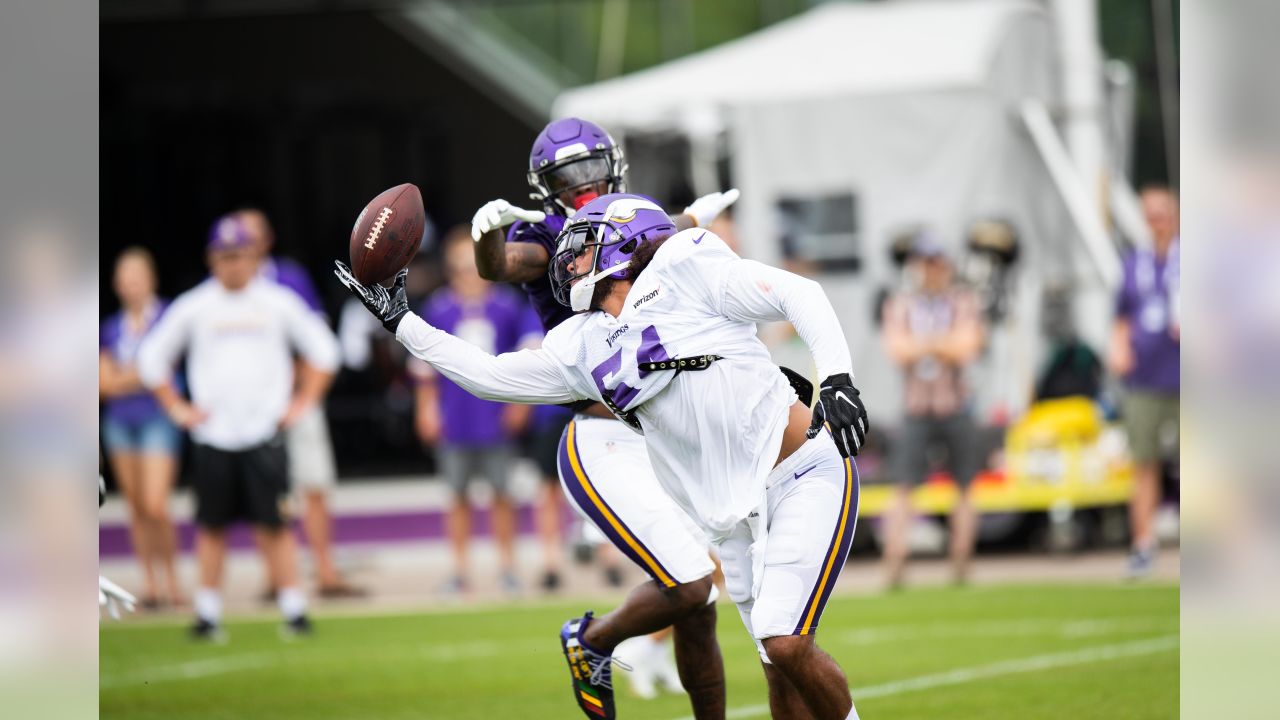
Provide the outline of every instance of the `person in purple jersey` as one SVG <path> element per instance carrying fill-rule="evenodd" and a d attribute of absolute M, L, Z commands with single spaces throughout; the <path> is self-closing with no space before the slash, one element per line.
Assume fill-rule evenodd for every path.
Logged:
<path fill-rule="evenodd" d="M 439 375 L 427 364 L 411 357 L 409 369 L 416 382 L 416 424 L 419 437 L 426 445 L 435 447 L 440 474 L 454 491 L 454 502 L 449 515 L 449 536 L 454 559 L 454 575 L 444 589 L 456 594 L 470 587 L 467 558 L 471 535 L 471 507 L 467 493 L 468 482 L 477 475 L 485 479 L 494 491 L 491 519 L 501 567 L 501 585 L 506 592 L 517 593 L 520 586 L 515 565 L 516 510 L 507 489 L 515 439 L 522 433 L 532 413 L 532 406 L 503 404 L 479 399 Z M 448 284 L 430 296 L 421 308 L 422 316 L 459 337 L 490 352 L 516 351 L 523 336 L 521 298 L 506 288 L 489 284 L 477 274 L 467 229 L 462 226 L 449 233 L 444 242 L 444 257 Z"/>
<path fill-rule="evenodd" d="M 1177 197 L 1165 187 L 1150 187 L 1140 193 L 1143 212 L 1152 234 L 1153 247 L 1136 251 L 1125 259 L 1122 285 L 1118 294 L 1108 361 L 1109 370 L 1125 380 L 1126 392 L 1121 408 L 1135 466 L 1135 485 L 1130 502 L 1131 544 L 1129 575 L 1135 578 L 1147 575 L 1153 566 L 1156 547 L 1154 523 L 1160 500 L 1160 461 L 1168 448 L 1176 448 L 1179 419 L 1180 376 L 1180 326 L 1178 308 L 1179 266 L 1179 217 Z"/>
<path fill-rule="evenodd" d="M 600 529 L 619 551 L 640 565 L 653 579 L 636 589 L 620 609 L 595 621 L 622 639 L 647 634 L 655 617 L 676 628 L 674 645 L 679 672 L 698 720 L 724 717 L 724 676 L 715 634 L 713 564 L 708 557 L 708 542 L 661 488 L 650 466 L 643 442 L 600 403 L 585 403 L 576 408 L 577 442 L 584 448 L 583 463 L 596 492 L 623 529 L 606 522 L 598 508 L 581 506 L 560 479 L 566 495 L 580 515 Z M 622 149 L 602 127 L 579 118 L 566 118 L 549 123 L 535 139 L 529 158 L 527 179 L 541 210 L 525 210 L 500 199 L 487 203 L 476 212 L 471 228 L 478 274 L 490 281 L 520 283 L 548 331 L 571 316 L 573 311 L 556 301 L 548 276 L 549 263 L 555 253 L 557 236 L 570 216 L 598 196 L 626 191 L 626 164 Z M 737 198 L 737 189 L 702 196 L 672 220 L 678 230 L 706 226 Z M 659 563 L 681 568 L 680 578 L 655 571 L 636 558 L 636 546 L 649 549 L 671 541 L 671 532 L 680 537 L 684 555 Z M 624 477 L 609 466 L 625 455 L 629 464 L 643 469 L 642 478 Z M 588 718 L 600 717 L 579 698 L 578 704 Z M 568 453 L 566 437 L 562 434 L 557 455 Z M 605 712 L 611 718 L 614 711 L 611 700 Z M 645 537 L 646 532 L 665 537 Z"/>
<path fill-rule="evenodd" d="M 334 599 L 363 597 L 367 591 L 346 581 L 337 569 L 333 551 L 332 517 L 328 501 L 329 495 L 337 481 L 336 463 L 322 404 L 313 409 L 286 432 L 291 488 L 302 497 L 304 510 L 302 518 L 305 535 L 314 560 L 319 595 L 323 598 Z M 274 230 L 266 214 L 259 209 L 247 208 L 233 214 L 261 254 L 259 275 L 293 291 L 311 310 L 327 320 L 320 296 L 307 271 L 301 264 L 287 257 L 272 255 L 275 242 Z M 270 585 L 274 588 L 279 585 L 269 578 Z"/>
<path fill-rule="evenodd" d="M 101 427 L 103 442 L 114 476 L 126 499 L 131 513 L 130 532 L 134 551 L 142 567 L 144 583 L 141 606 L 147 609 L 186 604 L 175 569 L 177 546 L 176 534 L 169 512 L 169 500 L 177 475 L 182 436 L 138 378 L 136 356 L 143 339 L 164 313 L 168 302 L 156 296 L 156 273 L 152 254 L 138 246 L 125 249 L 116 260 L 113 285 L 122 309 L 104 320 L 100 329 L 99 388 L 105 404 Z M 160 593 L 158 575 L 164 575 L 164 595 Z"/>

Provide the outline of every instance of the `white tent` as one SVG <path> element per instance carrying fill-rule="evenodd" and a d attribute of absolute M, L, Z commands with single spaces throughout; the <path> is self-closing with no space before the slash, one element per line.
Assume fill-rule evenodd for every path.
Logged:
<path fill-rule="evenodd" d="M 855 369 L 880 411 L 891 417 L 898 412 L 898 375 L 884 358 L 872 321 L 874 295 L 894 277 L 886 246 L 895 229 L 922 224 L 936 232 L 958 257 L 965 230 L 974 219 L 996 217 L 1011 221 L 1021 236 L 1024 251 L 1010 319 L 996 334 L 983 374 L 998 382 L 978 381 L 983 405 L 999 404 L 1015 411 L 1024 406 L 1036 363 L 1039 295 L 1046 280 L 1057 277 L 1072 281 L 1081 321 L 1086 338 L 1100 348 L 1109 279 L 1096 251 L 1083 244 L 1024 119 L 1025 108 L 1055 107 L 1059 94 L 1053 19 L 1040 3 L 1023 0 L 935 0 L 855 4 L 829 3 L 754 34 L 642 72 L 563 93 L 554 104 L 555 116 L 584 116 L 623 136 L 675 132 L 690 139 L 695 166 L 718 141 L 727 148 L 733 184 L 743 191 L 735 215 L 741 253 L 772 263 L 783 260 L 788 208 L 812 198 L 828 198 L 845 217 L 838 232 L 821 234 L 807 247 L 822 246 L 816 257 L 852 260 L 818 277 L 841 312 L 854 353 Z M 691 167 L 697 192 L 707 192 L 715 176 Z M 632 156 L 633 178 L 643 177 L 646 158 Z"/>

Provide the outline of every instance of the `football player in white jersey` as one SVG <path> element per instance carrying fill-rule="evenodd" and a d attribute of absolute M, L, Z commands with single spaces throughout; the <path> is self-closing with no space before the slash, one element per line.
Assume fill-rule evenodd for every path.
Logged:
<path fill-rule="evenodd" d="M 408 310 L 401 274 L 391 289 L 360 285 L 340 262 L 337 274 L 407 349 L 477 396 L 510 402 L 563 403 L 586 399 L 602 402 L 644 437 L 649 457 L 665 490 L 716 544 L 721 556 L 728 590 L 763 660 L 774 718 L 856 719 L 846 677 L 837 663 L 814 643 L 814 633 L 852 541 L 858 506 L 857 472 L 853 462 L 868 429 L 866 411 L 852 382 L 849 349 L 832 306 L 816 282 L 737 256 L 717 236 L 698 228 L 677 232 L 664 210 L 651 201 L 631 194 L 602 195 L 581 208 L 561 232 L 550 275 L 558 298 L 580 313 L 549 332 L 541 348 L 493 356 L 430 326 Z M 611 654 L 615 641 L 606 631 L 612 613 L 597 619 L 588 616 L 567 622 L 560 636 L 579 694 L 611 700 Z M 809 346 L 824 382 L 813 412 L 801 402 L 756 335 L 757 321 L 789 320 Z"/>

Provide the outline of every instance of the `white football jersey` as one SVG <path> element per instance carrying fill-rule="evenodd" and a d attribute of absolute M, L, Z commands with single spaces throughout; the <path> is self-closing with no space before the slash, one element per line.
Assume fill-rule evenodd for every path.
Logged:
<path fill-rule="evenodd" d="M 397 336 L 408 349 L 471 392 L 482 397 L 518 402 L 561 403 L 576 399 L 602 400 L 607 396 L 626 414 L 634 413 L 639 422 L 653 467 L 666 492 L 716 541 L 764 501 L 765 479 L 777 459 L 790 407 L 797 397 L 756 334 L 757 321 L 789 319 L 814 353 L 821 376 L 851 372 L 849 352 L 833 309 L 817 283 L 738 256 L 715 234 L 696 228 L 679 232 L 666 241 L 634 283 L 618 318 L 599 310 L 575 316 L 549 331 L 540 349 L 486 356 L 409 315 L 401 323 Z M 640 363 L 705 355 L 721 356 L 702 371 L 640 370 Z"/>
<path fill-rule="evenodd" d="M 710 232 L 696 228 L 679 233 L 666 241 L 634 284 L 617 319 L 603 311 L 577 316 L 550 331 L 543 346 L 565 366 L 568 381 L 580 394 L 595 399 L 607 394 L 620 410 L 634 412 L 644 433 L 654 470 L 666 490 L 713 538 L 731 527 L 761 502 L 764 491 L 763 481 L 777 457 L 788 410 L 797 397 L 759 339 L 754 318 L 725 314 L 726 275 L 742 262 L 722 240 Z M 639 363 L 717 354 L 722 359 L 699 371 L 639 370 Z"/>

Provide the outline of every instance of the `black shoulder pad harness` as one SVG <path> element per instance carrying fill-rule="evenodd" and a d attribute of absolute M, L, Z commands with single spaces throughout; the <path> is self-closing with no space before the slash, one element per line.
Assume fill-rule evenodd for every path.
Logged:
<path fill-rule="evenodd" d="M 643 362 L 638 364 L 639 369 L 643 372 L 672 370 L 676 372 L 705 370 L 714 362 L 723 358 L 717 355 L 702 355 L 688 358 L 675 358 L 653 362 Z M 625 411 L 617 406 L 608 393 L 602 393 L 602 401 L 617 417 L 637 429 L 641 429 L 641 425 L 634 411 Z"/>

